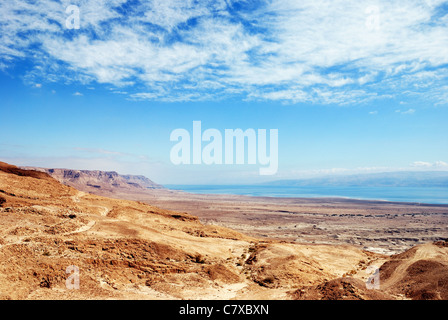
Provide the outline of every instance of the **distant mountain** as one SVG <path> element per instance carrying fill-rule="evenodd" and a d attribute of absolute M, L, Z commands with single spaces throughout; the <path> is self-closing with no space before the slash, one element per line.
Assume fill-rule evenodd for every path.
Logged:
<path fill-rule="evenodd" d="M 134 185 L 142 187 L 148 189 L 160 189 L 164 188 L 163 186 L 155 183 L 153 181 L 146 177 L 141 175 L 121 175 L 127 182 L 130 185 Z"/>
<path fill-rule="evenodd" d="M 432 171 L 424 172 L 404 171 L 402 172 L 392 172 L 365 174 L 338 176 L 332 176 L 317 178 L 293 180 L 279 180 L 262 184 L 264 185 L 279 186 L 332 186 L 373 187 L 448 187 L 448 172 L 444 171 Z"/>
<path fill-rule="evenodd" d="M 143 176 L 125 175 L 121 175 L 114 171 L 84 170 L 60 169 L 41 168 L 29 167 L 23 167 L 23 169 L 32 169 L 38 171 L 45 172 L 57 180 L 66 185 L 68 185 L 83 191 L 99 194 L 104 192 L 111 193 L 118 193 L 123 192 L 127 193 L 132 192 L 141 192 L 150 189 L 164 189 L 164 187 Z"/>

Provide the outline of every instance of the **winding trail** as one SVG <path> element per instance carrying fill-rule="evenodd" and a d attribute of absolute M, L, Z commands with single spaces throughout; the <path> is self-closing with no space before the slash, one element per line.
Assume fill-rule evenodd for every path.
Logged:
<path fill-rule="evenodd" d="M 79 233 L 88 231 L 89 230 L 96 224 L 96 221 L 92 220 L 85 225 L 73 231 L 65 233 L 62 235 L 67 235 Z M 102 211 L 100 214 L 101 216 L 106 217 L 111 210 L 107 207 L 98 205 L 89 205 L 89 207 L 93 207 L 102 209 Z M 80 203 L 82 196 L 83 198 L 86 194 L 85 192 L 79 191 L 76 195 L 72 196 L 72 200 L 76 203 Z"/>
<path fill-rule="evenodd" d="M 70 235 L 89 231 L 96 223 L 96 220 L 91 220 L 86 224 L 73 231 L 62 233 L 59 235 Z M 0 244 L 0 250 L 2 247 L 9 246 L 19 244 L 24 244 L 23 240 L 26 238 L 29 238 L 29 236 L 19 236 L 16 241 L 4 244 Z M 103 217 L 106 217 L 109 213 L 112 210 L 105 206 L 95 205 L 89 205 L 89 207 L 98 208 L 102 210 L 99 214 Z M 79 203 L 81 200 L 86 194 L 85 192 L 79 191 L 77 194 L 71 197 L 75 203 Z M 51 211 L 55 209 L 46 207 L 36 205 L 32 207 Z M 85 216 L 91 215 L 90 213 Z"/>
<path fill-rule="evenodd" d="M 419 246 L 412 257 L 409 257 L 403 260 L 397 267 L 389 278 L 384 283 L 384 287 L 387 288 L 393 287 L 397 283 L 404 277 L 407 275 L 407 270 L 409 266 L 418 261 L 431 259 L 436 260 L 444 260 L 440 257 L 446 256 L 446 252 L 445 252 L 433 244 L 429 243 L 425 244 Z"/>

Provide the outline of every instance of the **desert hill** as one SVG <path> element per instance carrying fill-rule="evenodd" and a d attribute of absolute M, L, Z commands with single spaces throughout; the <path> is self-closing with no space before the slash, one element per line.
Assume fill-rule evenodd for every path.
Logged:
<path fill-rule="evenodd" d="M 400 254 L 394 255 L 385 263 L 381 266 L 380 270 L 383 280 L 382 285 L 384 289 L 413 299 L 422 300 L 448 300 L 448 241 L 439 241 L 418 246 Z"/>
<path fill-rule="evenodd" d="M 220 226 L 204 225 L 194 215 L 162 209 L 141 202 L 113 199 L 86 193 L 65 185 L 43 172 L 22 169 L 0 162 L 0 299 L 310 299 L 392 299 L 405 297 L 414 298 L 444 298 L 445 294 L 417 295 L 403 291 L 408 280 L 401 267 L 393 265 L 395 260 L 402 262 L 415 257 L 410 250 L 409 256 L 391 257 L 366 251 L 349 245 L 304 244 L 254 238 Z M 383 265 L 382 270 L 393 279 L 382 290 L 367 290 L 363 285 L 369 276 L 366 272 L 371 265 Z M 448 248 L 443 243 L 427 245 L 437 247 L 437 254 L 424 259 L 436 259 L 438 269 L 423 269 L 424 274 L 435 272 L 443 287 L 443 273 L 446 269 Z M 67 289 L 68 268 L 75 265 L 79 270 L 79 289 Z"/>

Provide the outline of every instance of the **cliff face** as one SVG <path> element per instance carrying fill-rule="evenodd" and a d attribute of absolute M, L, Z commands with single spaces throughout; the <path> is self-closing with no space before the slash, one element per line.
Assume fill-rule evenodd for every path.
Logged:
<path fill-rule="evenodd" d="M 155 183 L 149 179 L 143 176 L 125 175 L 121 175 L 114 171 L 84 170 L 60 169 L 34 168 L 25 167 L 22 169 L 30 169 L 46 173 L 60 182 L 66 185 L 71 186 L 79 190 L 92 193 L 102 193 L 106 194 L 111 193 L 138 193 L 146 191 L 144 190 L 165 189 L 160 185 Z"/>
<path fill-rule="evenodd" d="M 120 177 L 122 177 L 126 180 L 128 184 L 133 185 L 137 185 L 147 189 L 161 189 L 164 187 L 160 185 L 155 183 L 151 180 L 144 176 L 138 175 L 123 175 Z"/>

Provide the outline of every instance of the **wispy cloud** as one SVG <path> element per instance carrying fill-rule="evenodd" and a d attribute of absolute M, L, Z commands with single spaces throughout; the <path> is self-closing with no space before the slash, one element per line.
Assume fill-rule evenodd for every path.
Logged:
<path fill-rule="evenodd" d="M 128 159 L 129 160 L 138 160 L 153 161 L 151 158 L 146 155 L 136 154 L 118 151 L 109 150 L 100 148 L 92 148 L 78 147 L 74 147 L 73 150 L 80 152 L 80 154 L 86 154 L 90 156 L 99 157 Z"/>
<path fill-rule="evenodd" d="M 59 2 L 43 0 L 36 3 L 22 0 L 0 2 L 0 20 L 2 27 L 0 38 L 0 68 L 4 69 L 21 59 L 31 59 L 34 66 L 25 76 L 36 82 L 47 81 L 78 82 L 82 84 L 99 83 L 116 86 L 117 91 L 125 92 L 133 99 L 184 101 L 225 98 L 237 95 L 246 99 L 274 100 L 331 104 L 358 103 L 400 95 L 417 96 L 437 104 L 448 104 L 447 90 L 448 68 L 448 33 L 447 2 L 439 0 L 412 0 L 404 2 L 376 1 L 297 1 L 291 0 L 251 1 L 206 1 L 156 0 L 132 4 L 126 0 L 76 1 L 63 0 Z M 80 6 L 80 30 L 65 29 L 66 8 L 70 3 Z"/>
<path fill-rule="evenodd" d="M 410 108 L 412 109 L 404 110 L 405 111 L 398 109 L 399 110 L 395 110 L 395 112 L 400 114 L 407 115 L 411 115 L 415 113 L 416 111 L 417 110 Z"/>
<path fill-rule="evenodd" d="M 427 168 L 448 169 L 448 163 L 447 163 L 443 161 L 430 162 L 420 161 L 416 161 L 411 164 L 411 167 L 423 168 Z"/>
<path fill-rule="evenodd" d="M 123 156 L 124 155 L 129 155 L 127 154 L 122 152 L 107 150 L 99 148 L 90 148 L 75 147 L 73 150 L 85 152 L 93 154 L 113 155 Z"/>

